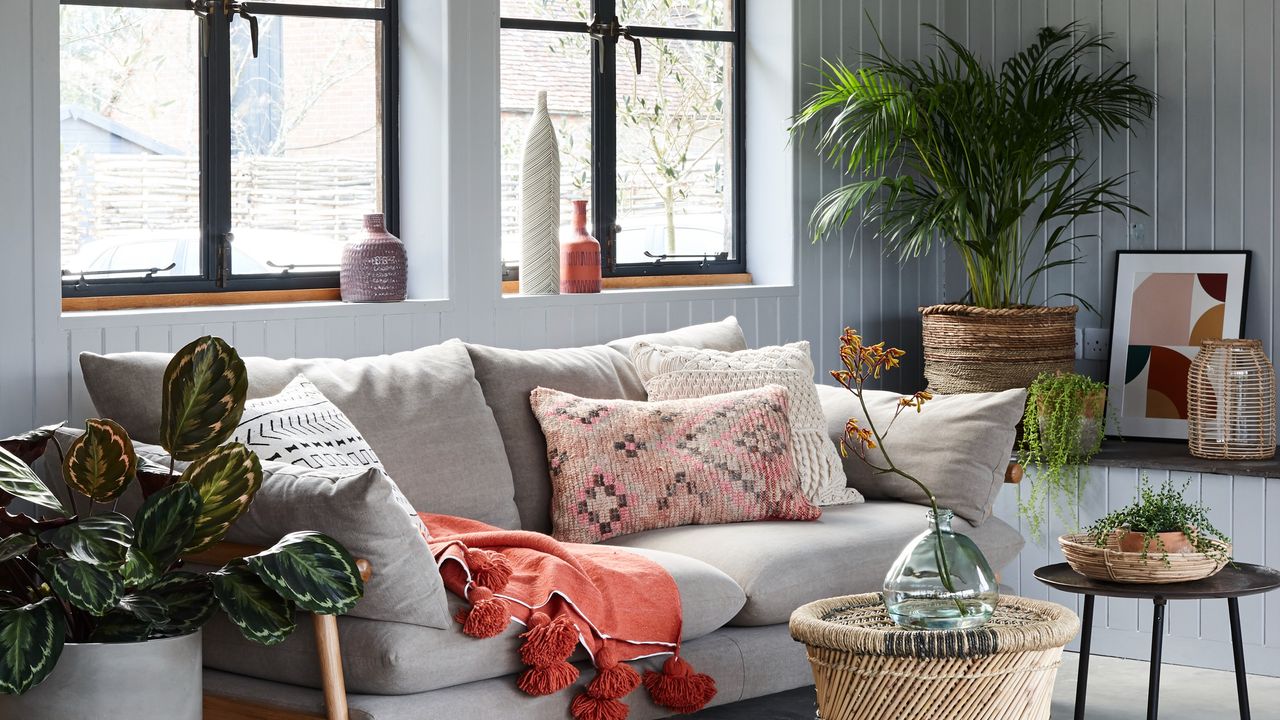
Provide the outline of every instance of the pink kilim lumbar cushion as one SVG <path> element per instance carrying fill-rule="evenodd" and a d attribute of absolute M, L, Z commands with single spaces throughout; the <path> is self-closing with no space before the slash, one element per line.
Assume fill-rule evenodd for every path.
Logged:
<path fill-rule="evenodd" d="M 655 402 L 589 399 L 541 387 L 531 392 L 531 406 L 547 439 L 549 468 L 553 486 L 552 517 L 554 538 L 562 541 L 588 543 L 655 528 L 761 520 L 816 520 L 822 513 L 803 494 L 792 450 L 788 392 L 782 386 L 770 385 L 761 388 L 691 399 Z"/>

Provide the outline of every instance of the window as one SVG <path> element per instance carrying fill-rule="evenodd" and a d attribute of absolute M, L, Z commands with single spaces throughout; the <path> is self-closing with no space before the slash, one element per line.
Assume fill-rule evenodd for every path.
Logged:
<path fill-rule="evenodd" d="M 593 233 L 602 243 L 605 276 L 743 272 L 745 268 L 743 224 L 743 0 L 501 0 L 502 254 L 506 278 L 520 262 L 520 222 L 517 196 L 524 131 L 539 90 L 548 91 L 548 106 L 557 129 L 562 163 L 562 237 L 569 234 L 572 198 L 591 199 Z"/>
<path fill-rule="evenodd" d="M 397 229 L 397 31 L 396 0 L 237 1 L 225 0 L 61 0 L 60 23 L 61 250 L 64 297 L 337 287 L 342 245 L 362 228 L 362 214 L 383 211 L 393 232 Z"/>

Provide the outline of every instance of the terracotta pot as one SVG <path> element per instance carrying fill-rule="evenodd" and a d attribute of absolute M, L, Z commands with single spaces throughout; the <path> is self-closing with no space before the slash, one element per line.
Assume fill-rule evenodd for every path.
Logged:
<path fill-rule="evenodd" d="M 1181 531 L 1157 533 L 1157 539 L 1145 541 L 1145 535 L 1138 532 L 1126 532 L 1119 537 L 1118 544 L 1121 551 L 1137 553 L 1143 551 L 1145 545 L 1147 554 L 1164 554 L 1196 553 L 1196 551 L 1187 535 Z"/>
<path fill-rule="evenodd" d="M 1029 306 L 993 309 L 951 304 L 919 308 L 922 315 L 922 333 L 925 374 L 929 389 L 945 394 L 1000 391 L 1028 387 L 1041 372 L 1070 372 L 1074 370 L 1075 326 L 1076 306 L 1062 307 Z"/>

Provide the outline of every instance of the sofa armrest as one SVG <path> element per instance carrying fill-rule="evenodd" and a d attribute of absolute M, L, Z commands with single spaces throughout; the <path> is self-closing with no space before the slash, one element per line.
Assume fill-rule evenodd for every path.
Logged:
<path fill-rule="evenodd" d="M 319 662 L 321 669 L 326 711 L 326 720 L 349 720 L 349 709 L 347 704 L 341 652 L 336 615 L 313 615 Z M 266 549 L 258 546 L 226 542 L 222 542 L 204 551 L 186 556 L 185 560 L 194 564 L 221 566 L 231 561 L 256 554 Z M 366 559 L 358 558 L 356 564 L 363 581 L 368 582 L 372 576 L 372 566 Z"/>

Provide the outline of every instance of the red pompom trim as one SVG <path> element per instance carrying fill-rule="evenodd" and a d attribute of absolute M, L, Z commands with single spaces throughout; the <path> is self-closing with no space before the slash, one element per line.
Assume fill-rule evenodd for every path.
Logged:
<path fill-rule="evenodd" d="M 565 661 L 571 656 L 578 642 L 579 636 L 578 629 L 569 619 L 562 615 L 550 621 L 545 613 L 535 612 L 530 618 L 528 629 L 521 635 L 526 641 L 520 649 L 521 660 L 526 664 L 537 667 Z"/>
<path fill-rule="evenodd" d="M 662 672 L 646 672 L 643 681 L 653 701 L 680 714 L 692 713 L 705 707 L 714 697 L 717 691 L 714 679 L 708 675 L 694 672 L 691 665 L 674 655 L 664 663 Z"/>
<path fill-rule="evenodd" d="M 567 687 L 579 678 L 579 671 L 575 666 L 563 661 L 531 668 L 522 673 L 517 684 L 520 690 L 530 695 L 539 696 L 553 694 Z"/>
<path fill-rule="evenodd" d="M 493 592 L 483 587 L 472 587 L 468 597 L 472 602 L 471 609 L 458 617 L 462 624 L 464 633 L 475 638 L 489 638 L 501 634 L 505 629 L 509 621 L 509 615 L 505 603 L 494 597 Z"/>
<path fill-rule="evenodd" d="M 629 706 L 615 699 L 605 699 L 594 697 L 584 692 L 576 696 L 570 705 L 570 711 L 575 720 L 626 720 L 629 714 Z"/>
<path fill-rule="evenodd" d="M 511 577 L 513 569 L 508 559 L 500 553 L 476 548 L 467 548 L 464 552 L 464 560 L 475 584 L 489 589 L 495 592 L 500 592 L 505 588 Z"/>

